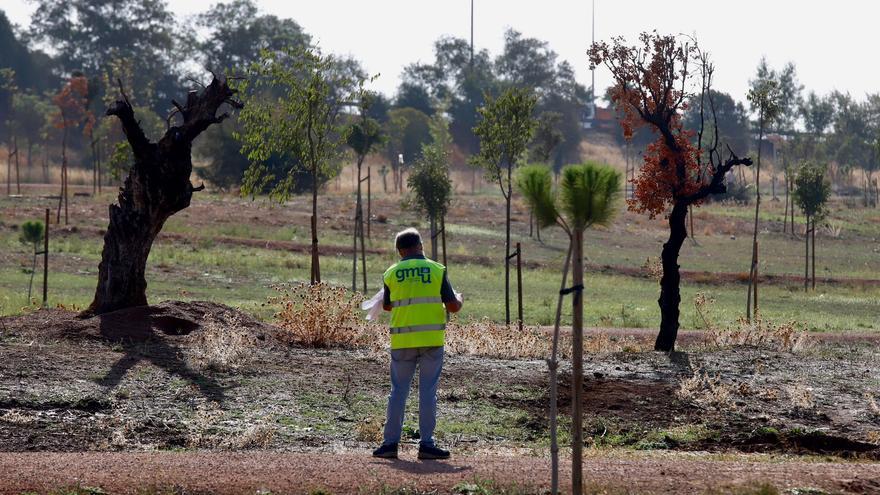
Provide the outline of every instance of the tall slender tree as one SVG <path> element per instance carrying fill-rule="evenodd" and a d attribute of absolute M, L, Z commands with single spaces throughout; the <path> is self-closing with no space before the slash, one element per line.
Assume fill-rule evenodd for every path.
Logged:
<path fill-rule="evenodd" d="M 377 121 L 369 116 L 369 111 L 376 97 L 375 93 L 361 89 L 358 104 L 358 119 L 350 125 L 348 131 L 347 144 L 354 151 L 356 158 L 356 169 L 357 179 L 356 200 L 353 235 L 352 291 L 356 291 L 357 262 L 358 242 L 360 242 L 360 247 L 362 263 L 363 292 L 367 293 L 366 259 L 364 241 L 364 219 L 362 193 L 362 166 L 367 155 L 373 151 L 375 146 L 380 145 L 384 140 L 381 126 Z"/>
<path fill-rule="evenodd" d="M 66 225 L 69 221 L 68 212 L 69 193 L 68 188 L 68 151 L 70 129 L 84 125 L 84 131 L 90 133 L 95 121 L 93 116 L 87 109 L 88 80 L 83 75 L 74 75 L 53 98 L 53 102 L 58 111 L 54 118 L 54 126 L 62 131 L 62 150 L 61 189 L 55 221 L 60 223 L 62 204 L 64 208 L 64 221 Z"/>
<path fill-rule="evenodd" d="M 322 183 L 338 173 L 338 158 L 347 136 L 347 128 L 340 118 L 340 111 L 343 106 L 356 99 L 354 93 L 359 84 L 338 67 L 338 60 L 310 48 L 291 47 L 281 51 L 263 51 L 263 59 L 251 67 L 247 79 L 242 80 L 239 85 L 245 106 L 240 117 L 244 129 L 236 134 L 251 163 L 244 177 L 242 193 L 254 195 L 269 190 L 270 197 L 282 203 L 292 195 L 302 171 L 311 179 L 311 284 L 321 282 L 318 229 L 318 193 Z M 271 170 L 266 163 L 273 157 L 279 157 L 283 160 L 279 170 Z"/>
<path fill-rule="evenodd" d="M 448 153 L 441 143 L 434 143 L 423 145 L 421 154 L 414 166 L 408 178 L 408 186 L 410 193 L 409 202 L 428 219 L 431 243 L 431 258 L 437 260 L 438 256 L 437 242 L 438 228 L 446 214 L 452 197 L 452 184 L 449 177 L 448 162 Z"/>
<path fill-rule="evenodd" d="M 816 222 L 827 213 L 827 201 L 830 195 L 831 188 L 830 183 L 826 178 L 827 166 L 807 162 L 800 166 L 794 180 L 795 186 L 793 198 L 795 204 L 801 209 L 805 216 L 805 266 L 804 289 L 808 291 L 810 279 L 815 290 L 815 255 L 816 251 L 815 238 Z M 812 278 L 810 274 L 810 246 L 812 240 Z"/>
<path fill-rule="evenodd" d="M 711 86 L 714 69 L 705 54 L 699 51 L 694 40 L 654 33 L 642 33 L 636 46 L 627 45 L 623 38 L 614 38 L 611 43 L 603 42 L 594 43 L 589 51 L 592 66 L 604 65 L 611 73 L 615 83 L 610 95 L 622 117 L 621 124 L 625 136 L 631 137 L 637 125 L 648 125 L 657 133 L 657 139 L 645 151 L 644 164 L 634 182 L 634 197 L 628 201 L 630 210 L 647 213 L 651 218 L 666 213 L 669 226 L 669 237 L 662 250 L 661 257 L 663 272 L 658 303 L 661 313 L 660 331 L 655 342 L 655 350 L 669 352 L 674 350 L 679 324 L 680 289 L 679 254 L 687 234 L 686 219 L 690 205 L 700 205 L 709 195 L 726 193 L 725 176 L 737 165 L 751 165 L 751 158 L 740 158 L 728 147 L 728 158 L 723 158 L 717 138 L 707 150 L 702 151 L 694 144 L 692 132 L 685 130 L 681 116 L 696 74 L 702 76 L 702 92 L 706 94 L 712 108 Z M 711 119 L 717 137 L 717 119 Z"/>
<path fill-rule="evenodd" d="M 621 173 L 608 166 L 588 163 L 583 165 L 567 166 L 562 171 L 558 191 L 553 190 L 550 168 L 538 166 L 525 167 L 518 172 L 517 186 L 535 213 L 538 223 L 543 226 L 558 225 L 569 235 L 572 261 L 572 347 L 572 435 L 572 494 L 582 494 L 583 404 L 583 291 L 584 255 L 583 234 L 586 229 L 598 225 L 609 225 L 617 211 L 615 207 L 621 194 Z M 550 360 L 551 380 L 551 397 L 555 397 L 555 386 L 556 354 Z M 551 404 L 551 443 L 555 448 L 555 404 Z M 550 448 L 553 454 L 554 482 L 557 478 L 558 461 L 556 449 Z M 558 339 L 558 325 L 554 334 L 554 350 Z"/>
<path fill-rule="evenodd" d="M 530 89 L 511 88 L 506 90 L 496 99 L 487 95 L 485 105 L 479 109 L 480 120 L 474 130 L 480 141 L 480 152 L 472 157 L 473 164 L 483 167 L 488 178 L 498 184 L 506 204 L 506 224 L 504 264 L 505 268 L 505 322 L 510 325 L 510 283 L 511 227 L 512 173 L 531 141 L 536 122 L 532 114 L 538 99 Z"/>
<path fill-rule="evenodd" d="M 762 63 L 759 67 L 759 75 L 757 79 L 752 81 L 752 85 L 747 98 L 758 115 L 758 137 L 757 164 L 755 170 L 755 214 L 754 218 L 752 252 L 750 266 L 749 284 L 747 294 L 746 319 L 750 320 L 752 313 L 752 303 L 757 314 L 758 298 L 757 294 L 758 274 L 758 232 L 759 214 L 761 202 L 761 161 L 765 129 L 781 115 L 783 95 L 778 77 L 766 67 L 766 61 L 762 59 Z"/>

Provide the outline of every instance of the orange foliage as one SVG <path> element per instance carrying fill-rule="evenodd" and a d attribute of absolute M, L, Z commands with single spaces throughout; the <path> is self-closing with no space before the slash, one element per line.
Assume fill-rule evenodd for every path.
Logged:
<path fill-rule="evenodd" d="M 94 114 L 88 110 L 88 79 L 83 76 L 73 76 L 52 99 L 53 103 L 60 111 L 55 115 L 53 124 L 56 128 L 61 129 L 83 125 L 83 133 L 90 136 L 96 121 Z"/>
<path fill-rule="evenodd" d="M 641 47 L 627 47 L 621 38 L 615 38 L 612 45 L 595 43 L 589 52 L 592 65 L 605 64 L 612 72 L 617 85 L 611 91 L 612 102 L 621 116 L 620 123 L 625 139 L 631 139 L 636 128 L 643 125 L 649 125 L 658 138 L 646 148 L 644 155 L 644 164 L 638 176 L 631 181 L 634 185 L 634 198 L 627 201 L 630 210 L 649 214 L 651 218 L 663 213 L 669 205 L 682 201 L 694 204 L 700 204 L 687 198 L 708 184 L 707 177 L 712 175 L 712 170 L 701 170 L 700 150 L 693 143 L 694 132 L 683 129 L 682 112 L 686 111 L 684 84 L 688 78 L 688 62 L 693 49 L 686 44 L 680 44 L 673 36 L 661 36 L 654 33 L 645 33 L 640 37 Z"/>

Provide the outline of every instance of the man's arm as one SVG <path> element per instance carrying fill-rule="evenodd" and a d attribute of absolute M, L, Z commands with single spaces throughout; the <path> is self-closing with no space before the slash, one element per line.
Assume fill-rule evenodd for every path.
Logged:
<path fill-rule="evenodd" d="M 384 286 L 383 311 L 391 311 L 392 309 L 390 290 L 386 283 Z"/>
<path fill-rule="evenodd" d="M 451 313 L 456 313 L 461 310 L 462 304 L 455 296 L 453 288 L 446 275 L 446 272 L 444 271 L 443 279 L 441 289 L 441 298 L 447 310 Z"/>

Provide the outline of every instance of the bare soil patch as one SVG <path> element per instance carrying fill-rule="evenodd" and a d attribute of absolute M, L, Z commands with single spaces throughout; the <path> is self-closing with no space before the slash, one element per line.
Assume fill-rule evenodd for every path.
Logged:
<path fill-rule="evenodd" d="M 443 489 L 476 475 L 500 477 L 507 481 L 538 479 L 546 472 L 548 393 L 546 364 L 540 360 L 510 360 L 450 355 L 441 385 L 439 439 L 463 459 L 440 473 L 409 460 L 397 466 L 374 466 L 366 456 L 377 440 L 388 390 L 387 356 L 354 349 L 306 349 L 282 344 L 274 337 L 277 329 L 217 303 L 171 301 L 87 319 L 60 309 L 0 319 L 0 452 L 142 452 L 91 458 L 93 462 L 120 468 L 116 471 L 78 466 L 77 457 L 0 456 L 0 468 L 62 460 L 71 470 L 58 469 L 46 482 L 62 482 L 72 472 L 115 488 L 110 472 L 138 484 L 140 480 L 126 469 L 144 462 L 163 470 L 168 459 L 218 465 L 216 480 L 235 479 L 253 464 L 273 463 L 293 474 L 281 487 L 301 486 L 302 480 L 324 480 L 308 466 L 338 466 L 347 473 L 338 483 L 361 483 L 360 469 L 391 473 L 389 480 L 431 479 L 425 490 Z M 668 355 L 648 351 L 590 352 L 585 363 L 585 431 L 596 460 L 594 476 L 611 484 L 629 468 L 657 475 L 648 485 L 663 494 L 663 473 L 677 473 L 682 463 L 646 458 L 633 465 L 601 459 L 605 452 L 644 450 L 663 455 L 670 452 L 735 455 L 746 453 L 825 456 L 838 461 L 880 459 L 880 415 L 873 397 L 880 397 L 880 363 L 874 351 L 877 340 L 835 336 L 800 354 L 749 347 L 710 350 L 700 345 L 699 333 L 684 334 L 683 351 Z M 713 462 L 691 468 L 729 473 L 738 485 L 763 477 L 781 487 L 803 482 L 815 486 L 869 493 L 873 477 L 856 480 L 851 475 L 876 464 L 829 464 L 826 478 L 810 474 L 809 464 L 788 463 L 792 470 Z M 200 366 L 192 359 L 207 332 L 228 328 L 249 336 L 241 365 L 226 370 Z M 213 478 L 195 481 L 182 468 L 167 467 L 169 483 L 214 492 Z M 570 366 L 560 369 L 559 409 L 565 421 L 570 404 Z M 605 333 L 650 342 L 650 331 L 633 329 L 593 329 L 593 336 Z M 405 450 L 419 440 L 413 402 L 405 431 Z M 718 476 L 692 476 L 695 490 L 706 489 Z M 480 457 L 486 452 L 517 454 L 503 461 Z M 266 481 L 258 472 L 241 478 L 245 484 Z M 185 449 L 177 458 L 156 451 Z M 667 486 L 681 487 L 685 471 Z M 237 454 L 211 458 L 217 450 Z M 325 485 L 337 492 L 335 480 Z M 23 483 L 35 480 L 22 474 Z"/>

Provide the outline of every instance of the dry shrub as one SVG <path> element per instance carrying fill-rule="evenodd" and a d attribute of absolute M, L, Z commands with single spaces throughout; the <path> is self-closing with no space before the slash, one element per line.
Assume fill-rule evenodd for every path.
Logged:
<path fill-rule="evenodd" d="M 285 343 L 318 348 L 341 347 L 356 347 L 362 340 L 366 325 L 362 320 L 360 305 L 363 296 L 340 287 L 333 287 L 324 283 L 312 284 L 284 284 L 272 286 L 280 295 L 269 298 L 269 304 L 279 305 L 280 309 L 274 315 L 281 330 L 278 336 Z"/>
<path fill-rule="evenodd" d="M 733 391 L 733 387 L 722 382 L 719 375 L 712 376 L 696 371 L 692 377 L 682 380 L 676 395 L 681 399 L 703 408 L 713 408 L 717 409 L 730 408 L 734 406 L 732 399 Z"/>
<path fill-rule="evenodd" d="M 356 427 L 355 437 L 357 441 L 371 443 L 378 443 L 383 441 L 383 428 L 385 418 L 380 416 L 371 416 L 359 422 Z"/>
<path fill-rule="evenodd" d="M 545 358 L 550 354 L 551 336 L 535 327 L 524 327 L 521 333 L 515 324 L 510 326 L 493 322 L 487 319 L 459 323 L 454 319 L 447 325 L 446 338 L 446 350 L 452 354 L 481 356 L 486 357 L 532 359 Z"/>
<path fill-rule="evenodd" d="M 252 425 L 240 434 L 231 435 L 221 442 L 221 446 L 228 448 L 239 449 L 253 449 L 257 448 L 264 449 L 269 447 L 272 443 L 277 433 L 277 427 L 273 424 L 262 422 Z"/>
<path fill-rule="evenodd" d="M 711 314 L 716 300 L 701 291 L 694 296 L 694 305 L 697 314 L 701 319 L 706 330 L 705 337 L 707 345 L 714 348 L 751 347 L 763 348 L 777 351 L 797 353 L 807 351 L 815 345 L 815 341 L 805 329 L 803 324 L 793 321 L 778 324 L 765 320 L 758 315 L 750 322 L 741 316 L 733 327 L 719 328 Z"/>
<path fill-rule="evenodd" d="M 703 328 L 712 331 L 718 330 L 713 320 L 710 315 L 710 308 L 715 304 L 715 299 L 708 295 L 702 292 L 697 292 L 694 298 L 694 304 L 697 315 L 700 317 L 703 323 Z"/>
<path fill-rule="evenodd" d="M 607 354 L 625 352 L 641 352 L 647 350 L 645 343 L 637 340 L 631 336 L 614 336 L 603 333 L 599 333 L 584 336 L 584 352 L 591 354 Z M 566 343 L 566 352 L 571 348 L 570 337 Z"/>
<path fill-rule="evenodd" d="M 649 278 L 658 282 L 661 280 L 663 272 L 662 263 L 661 259 L 658 257 L 648 257 L 642 267 L 644 271 Z"/>
<path fill-rule="evenodd" d="M 13 409 L 5 411 L 0 417 L 0 422 L 4 422 L 15 425 L 26 425 L 35 422 L 36 418 L 23 414 L 20 412 Z"/>
<path fill-rule="evenodd" d="M 867 442 L 874 444 L 880 444 L 880 431 L 874 430 L 867 432 L 866 437 Z"/>
<path fill-rule="evenodd" d="M 807 387 L 803 384 L 796 384 L 791 386 L 786 387 L 786 392 L 793 406 L 800 409 L 812 409 L 815 404 L 814 396 L 810 388 Z"/>
<path fill-rule="evenodd" d="M 709 328 L 705 335 L 708 345 L 717 348 L 725 348 L 746 346 L 764 348 L 782 352 L 789 352 L 796 353 L 809 350 L 815 343 L 801 324 L 793 321 L 777 324 L 765 320 L 758 316 L 750 322 L 741 317 L 734 327 L 725 329 Z"/>
<path fill-rule="evenodd" d="M 866 393 L 865 396 L 868 403 L 868 410 L 870 414 L 876 418 L 880 418 L 880 405 L 878 405 L 873 395 L 869 393 Z"/>
<path fill-rule="evenodd" d="M 199 369 L 211 369 L 220 371 L 238 368 L 246 363 L 252 355 L 252 351 L 255 345 L 255 337 L 243 327 L 240 315 L 231 312 L 224 322 L 220 322 L 212 315 L 206 315 L 202 325 L 201 331 L 194 333 L 193 341 L 188 352 L 188 360 L 193 367 Z"/>

